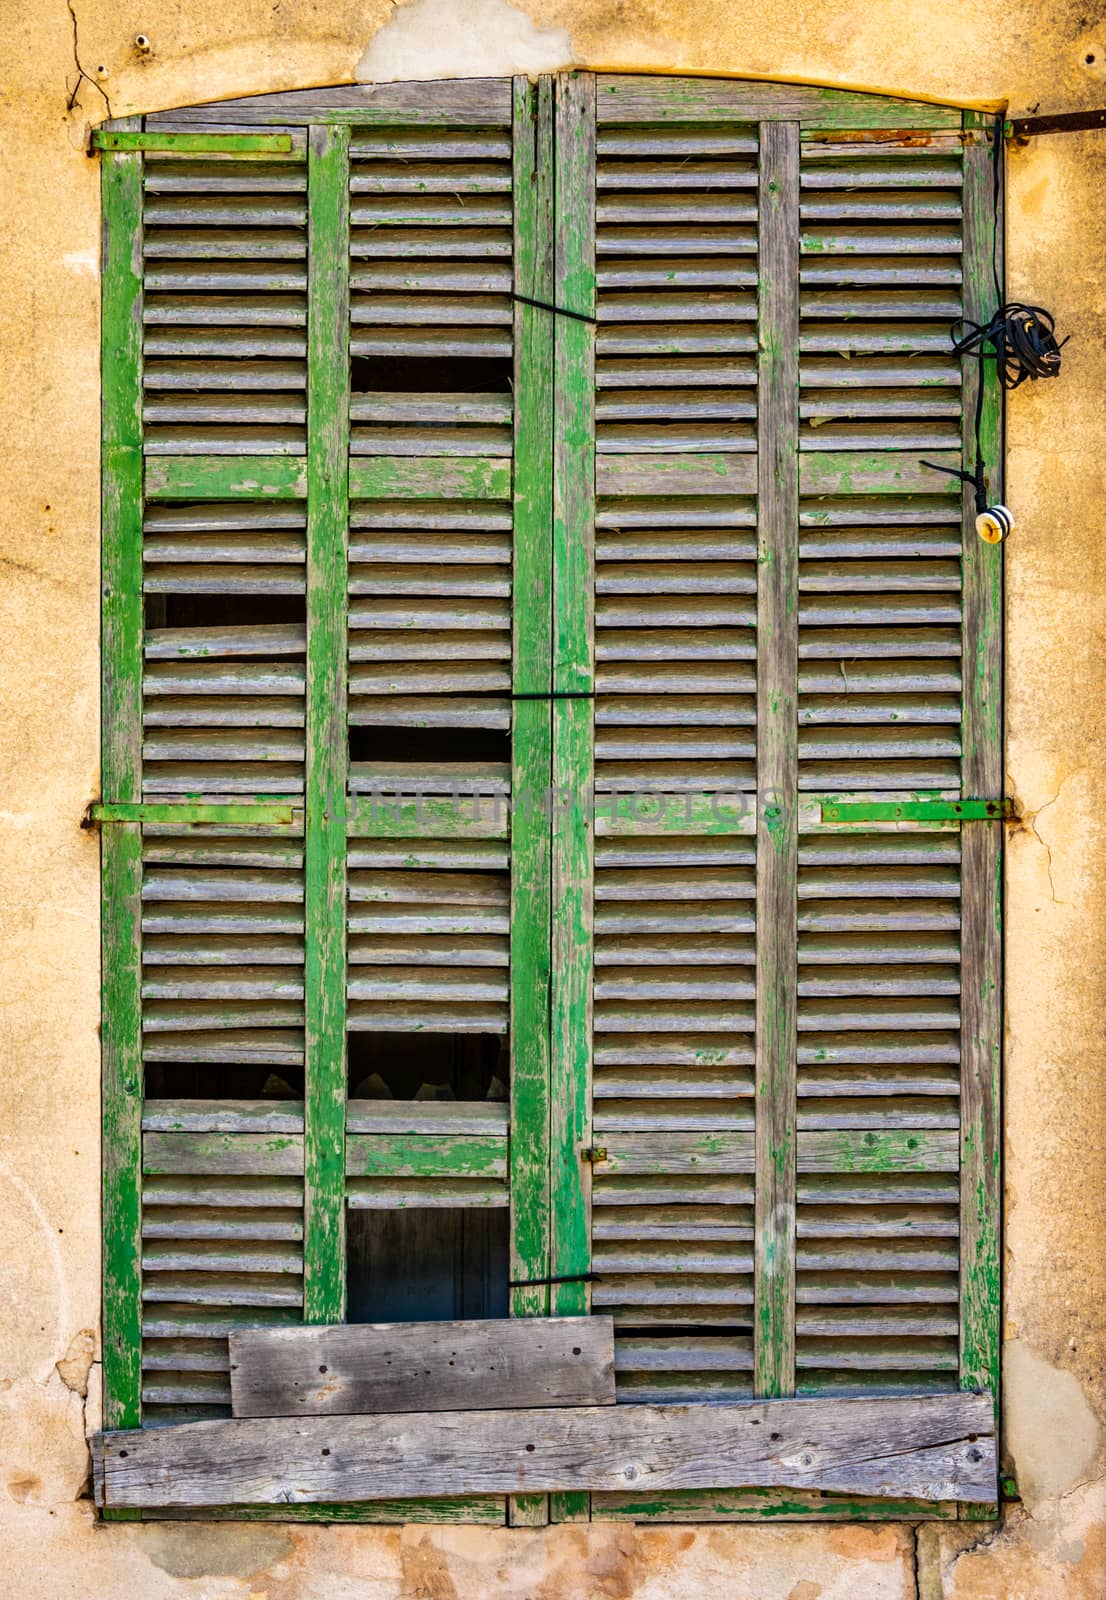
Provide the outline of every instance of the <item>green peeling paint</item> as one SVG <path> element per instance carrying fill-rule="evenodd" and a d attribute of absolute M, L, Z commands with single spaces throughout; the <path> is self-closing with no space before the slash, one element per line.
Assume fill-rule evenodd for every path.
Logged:
<path fill-rule="evenodd" d="M 106 151 L 134 152 L 138 151 L 181 154 L 293 155 L 293 142 L 290 134 L 200 134 L 114 131 L 102 128 L 92 130 L 91 148 Z"/>
<path fill-rule="evenodd" d="M 880 821 L 918 821 L 925 822 L 981 820 L 990 821 L 1012 820 L 1016 815 L 1013 802 L 1005 799 L 995 800 L 968 799 L 956 801 L 922 799 L 890 802 L 864 801 L 841 801 L 827 798 L 820 801 L 822 823 L 866 823 Z"/>

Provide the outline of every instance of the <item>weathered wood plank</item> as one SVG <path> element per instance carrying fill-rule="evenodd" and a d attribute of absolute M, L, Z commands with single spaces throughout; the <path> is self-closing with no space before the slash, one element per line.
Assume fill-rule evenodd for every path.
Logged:
<path fill-rule="evenodd" d="M 349 490 L 352 499 L 460 499 L 505 500 L 511 495 L 511 462 L 494 457 L 430 456 L 382 456 L 352 459 L 349 468 Z"/>
<path fill-rule="evenodd" d="M 351 806 L 347 824 L 349 838 L 397 839 L 448 839 L 460 842 L 466 839 L 507 839 L 509 831 L 508 807 L 504 804 L 477 807 L 470 797 L 467 806 L 459 806 L 456 800 L 418 793 L 418 782 L 412 782 L 394 794 L 379 795 Z M 412 791 L 416 791 L 416 799 L 403 798 Z"/>
<path fill-rule="evenodd" d="M 349 407 L 348 328 L 348 127 L 315 127 L 309 137 L 308 426 L 307 539 L 307 756 L 305 830 L 305 1080 L 304 1315 L 307 1322 L 333 1322 L 345 1314 L 346 921 L 347 659 L 347 571 Z"/>
<path fill-rule="evenodd" d="M 350 1099 L 347 1110 L 347 1131 L 351 1134 L 435 1134 L 443 1136 L 496 1133 L 505 1137 L 508 1130 L 508 1106 L 500 1102 L 391 1101 Z"/>
<path fill-rule="evenodd" d="M 350 1134 L 346 1140 L 346 1160 L 349 1177 L 384 1178 L 446 1178 L 487 1177 L 505 1181 L 507 1174 L 508 1139 L 506 1133 L 438 1135 L 396 1133 L 392 1134 Z"/>
<path fill-rule="evenodd" d="M 916 493 L 939 496 L 959 493 L 956 481 L 923 465 L 911 452 L 814 451 L 801 453 L 799 461 L 800 494 L 807 496 L 890 494 L 900 495 Z M 950 468 L 960 468 L 961 451 L 939 450 L 927 454 L 927 459 Z"/>
<path fill-rule="evenodd" d="M 303 1101 L 228 1101 L 193 1099 L 146 1099 L 141 1126 L 145 1132 L 198 1132 L 303 1133 Z"/>
<path fill-rule="evenodd" d="M 623 123 L 684 123 L 798 121 L 807 127 L 834 128 L 959 129 L 961 114 L 956 108 L 912 100 L 812 86 L 737 80 L 611 74 L 597 78 L 598 119 L 601 126 Z"/>
<path fill-rule="evenodd" d="M 102 1469 L 103 1504 L 109 1507 L 300 1503 L 442 1494 L 577 1490 L 662 1492 L 698 1488 L 772 1487 L 934 1500 L 992 1501 L 996 1496 L 997 1464 L 991 1395 L 955 1394 L 944 1396 L 782 1400 L 724 1405 L 573 1407 L 503 1411 L 437 1412 L 379 1416 L 246 1419 L 187 1424 L 173 1429 L 96 1435 L 93 1449 Z"/>
<path fill-rule="evenodd" d="M 595 831 L 598 838 L 616 838 L 620 836 L 647 837 L 729 837 L 755 834 L 757 830 L 757 806 L 755 794 L 720 788 L 715 794 L 675 793 L 667 794 L 641 790 L 631 795 L 597 794 L 595 806 Z"/>
<path fill-rule="evenodd" d="M 199 1521 L 256 1522 L 272 1521 L 337 1524 L 437 1524 L 503 1526 L 505 1521 L 504 1498 L 498 1497 L 453 1497 L 332 1503 L 325 1502 L 308 1505 L 238 1506 L 145 1509 L 139 1514 L 143 1522 L 191 1520 Z M 106 1510 L 102 1513 L 105 1521 L 129 1518 L 136 1513 Z"/>
<path fill-rule="evenodd" d="M 147 498 L 153 501 L 166 500 L 300 499 L 307 495 L 307 460 L 294 456 L 213 456 L 167 455 L 152 458 L 146 462 L 145 485 Z"/>
<path fill-rule="evenodd" d="M 312 1329 L 242 1329 L 230 1335 L 230 1374 L 234 1414 L 237 1418 L 441 1411 L 615 1404 L 613 1322 L 608 1318 L 522 1317 L 496 1320 L 382 1325 L 345 1325 Z"/>
<path fill-rule="evenodd" d="M 759 1395 L 778 1396 L 793 1393 L 795 1348 L 794 1315 L 796 1130 L 798 677 L 798 595 L 799 129 L 797 121 L 762 124 L 759 178 L 759 273 L 757 708 L 756 1146 L 754 1384 Z"/>
<path fill-rule="evenodd" d="M 144 1134 L 142 1142 L 142 1170 L 148 1174 L 183 1174 L 208 1177 L 233 1175 L 267 1177 L 302 1176 L 304 1169 L 304 1141 L 301 1135 L 286 1133 L 268 1133 L 172 1131 L 152 1131 Z"/>
<path fill-rule="evenodd" d="M 709 495 L 750 495 L 757 490 L 757 463 L 755 451 L 744 453 L 702 454 L 599 454 L 595 461 L 595 489 L 600 496 Z M 587 324 L 576 324 L 587 333 Z"/>
<path fill-rule="evenodd" d="M 957 1504 L 900 1499 L 881 1499 L 775 1489 L 741 1489 L 712 1491 L 676 1491 L 661 1495 L 623 1493 L 598 1496 L 593 1503 L 596 1514 L 604 1520 L 679 1523 L 718 1522 L 850 1522 L 874 1517 L 907 1521 L 951 1521 L 957 1517 Z"/>
<path fill-rule="evenodd" d="M 103 657 L 102 785 L 107 801 L 134 804 L 142 798 L 142 199 L 143 159 L 140 153 L 105 154 L 102 173 L 103 225 L 102 392 L 103 458 L 102 493 Z M 141 1046 L 141 828 L 131 823 L 107 829 L 102 837 L 102 956 L 104 1413 L 111 1427 L 137 1427 L 141 1420 L 141 1349 L 140 1192 L 143 1077 Z M 119 128 L 135 131 L 141 119 L 127 119 Z"/>
<path fill-rule="evenodd" d="M 371 84 L 352 84 L 282 92 L 225 100 L 152 114 L 146 119 L 149 128 L 226 123 L 241 125 L 296 125 L 332 122 L 370 127 L 381 124 L 396 126 L 487 126 L 508 125 L 511 113 L 510 83 L 498 78 Z"/>
<path fill-rule="evenodd" d="M 800 1173 L 929 1172 L 956 1172 L 958 1165 L 958 1142 L 955 1130 L 916 1129 L 877 1130 L 842 1129 L 805 1131 L 798 1134 L 798 1169 Z"/>

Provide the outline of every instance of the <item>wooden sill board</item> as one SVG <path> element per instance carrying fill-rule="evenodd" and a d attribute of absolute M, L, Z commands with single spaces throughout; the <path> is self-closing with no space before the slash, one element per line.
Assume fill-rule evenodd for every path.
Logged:
<path fill-rule="evenodd" d="M 355 1416 L 226 1420 L 97 1435 L 92 1443 L 97 1504 L 108 1508 L 302 1504 L 428 1496 L 559 1491 L 660 1491 L 702 1488 L 777 1487 L 936 1501 L 993 1502 L 997 1497 L 997 1465 L 992 1398 L 987 1394 L 960 1393 L 944 1396 L 787 1399 L 737 1404 L 639 1405 Z"/>

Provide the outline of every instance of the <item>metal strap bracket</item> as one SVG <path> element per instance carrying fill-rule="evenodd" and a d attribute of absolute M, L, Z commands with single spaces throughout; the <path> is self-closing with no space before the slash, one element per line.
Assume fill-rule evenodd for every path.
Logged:
<path fill-rule="evenodd" d="M 97 128 L 91 133 L 91 147 L 93 151 L 133 152 L 138 151 L 201 155 L 212 154 L 266 154 L 291 156 L 295 154 L 291 133 L 259 134 L 219 134 L 125 131 Z"/>
<path fill-rule="evenodd" d="M 938 799 L 919 799 L 900 801 L 844 801 L 828 798 L 821 801 L 821 822 L 826 823 L 861 823 L 891 821 L 987 821 L 1000 822 L 1017 819 L 1014 803 L 1011 799 L 965 799 L 957 801 Z"/>
<path fill-rule="evenodd" d="M 104 825 L 134 823 L 141 824 L 263 826 L 292 826 L 297 820 L 297 812 L 291 803 L 197 803 L 177 802 L 110 803 L 94 802 L 87 807 L 80 825 L 85 830 Z"/>
<path fill-rule="evenodd" d="M 1007 140 L 1019 141 L 1042 135 L 1056 133 L 1069 133 L 1106 129 L 1106 106 L 1090 110 L 1047 115 L 1034 115 L 1005 120 L 1003 127 L 1004 135 Z"/>

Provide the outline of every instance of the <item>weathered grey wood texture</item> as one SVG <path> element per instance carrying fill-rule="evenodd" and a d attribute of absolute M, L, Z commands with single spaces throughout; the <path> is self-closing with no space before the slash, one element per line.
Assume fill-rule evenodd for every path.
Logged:
<path fill-rule="evenodd" d="M 613 1405 L 615 1399 L 613 1325 L 609 1317 L 536 1318 L 235 1330 L 230 1340 L 230 1367 L 233 1410 L 236 1417 L 265 1417 L 508 1409 L 536 1407 Z"/>
<path fill-rule="evenodd" d="M 728 1405 L 626 1406 L 403 1414 L 398 1416 L 247 1419 L 183 1425 L 171 1430 L 99 1434 L 94 1440 L 95 1478 L 103 1506 L 113 1507 L 297 1504 L 429 1495 L 561 1490 L 667 1490 L 690 1488 L 778 1487 L 946 1501 L 987 1502 L 996 1498 L 997 1468 L 991 1396 L 962 1393 L 947 1396 L 786 1400 Z"/>

